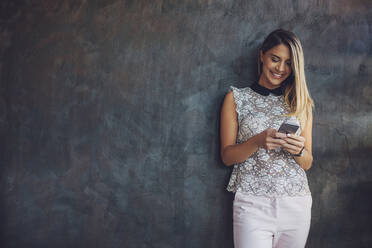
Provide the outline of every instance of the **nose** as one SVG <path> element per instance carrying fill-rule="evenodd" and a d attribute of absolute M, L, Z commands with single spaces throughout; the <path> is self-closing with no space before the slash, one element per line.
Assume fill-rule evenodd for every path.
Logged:
<path fill-rule="evenodd" d="M 277 64 L 275 69 L 279 72 L 283 72 L 285 69 L 285 62 L 282 62 Z"/>

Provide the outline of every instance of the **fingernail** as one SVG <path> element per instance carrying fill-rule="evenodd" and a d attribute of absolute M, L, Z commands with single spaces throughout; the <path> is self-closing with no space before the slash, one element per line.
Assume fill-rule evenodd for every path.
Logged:
<path fill-rule="evenodd" d="M 291 137 L 291 133 L 290 135 L 288 132 L 287 137 Z"/>

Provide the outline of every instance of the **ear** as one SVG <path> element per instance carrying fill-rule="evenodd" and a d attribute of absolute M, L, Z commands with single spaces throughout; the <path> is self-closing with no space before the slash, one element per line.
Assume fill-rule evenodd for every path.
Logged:
<path fill-rule="evenodd" d="M 260 49 L 260 53 L 259 54 L 260 58 L 260 62 L 263 63 L 263 54 L 262 49 Z"/>

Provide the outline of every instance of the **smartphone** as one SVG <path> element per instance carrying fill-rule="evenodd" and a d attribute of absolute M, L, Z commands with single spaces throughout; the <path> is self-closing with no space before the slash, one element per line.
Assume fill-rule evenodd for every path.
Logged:
<path fill-rule="evenodd" d="M 292 134 L 296 133 L 299 128 L 299 125 L 286 123 L 287 122 L 283 122 L 278 130 L 278 132 L 284 133 L 287 134 Z"/>

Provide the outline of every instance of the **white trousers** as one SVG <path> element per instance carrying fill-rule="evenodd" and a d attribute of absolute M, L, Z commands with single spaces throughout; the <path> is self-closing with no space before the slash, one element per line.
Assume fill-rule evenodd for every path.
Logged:
<path fill-rule="evenodd" d="M 302 248 L 305 246 L 310 226 L 311 216 L 312 196 L 280 197 L 270 198 L 262 196 L 255 196 L 246 194 L 239 191 L 235 194 L 233 205 L 233 214 L 234 244 L 235 248 Z"/>

